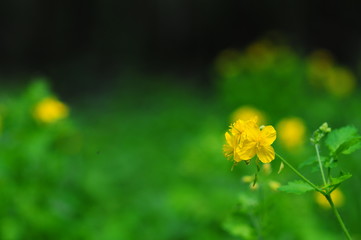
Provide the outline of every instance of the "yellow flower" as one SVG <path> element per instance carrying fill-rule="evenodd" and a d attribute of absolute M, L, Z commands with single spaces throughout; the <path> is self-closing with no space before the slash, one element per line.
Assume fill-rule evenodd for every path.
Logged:
<path fill-rule="evenodd" d="M 275 159 L 275 152 L 271 144 L 275 141 L 276 137 L 276 133 L 275 129 L 271 126 L 266 126 L 262 129 L 252 127 L 246 130 L 246 138 L 243 143 L 241 147 L 236 150 L 240 158 L 245 160 L 249 160 L 256 155 L 260 161 L 264 163 L 268 163 Z"/>
<path fill-rule="evenodd" d="M 237 151 L 243 144 L 245 135 L 245 131 L 251 127 L 257 126 L 256 125 L 256 118 L 252 119 L 247 121 L 239 120 L 231 124 L 229 132 L 225 132 L 226 143 L 223 148 L 224 152 L 224 155 L 229 159 L 233 159 L 235 162 L 239 162 L 247 159 L 241 159 Z"/>
<path fill-rule="evenodd" d="M 237 162 L 241 161 L 241 160 L 236 152 L 236 150 L 238 146 L 240 143 L 240 136 L 235 136 L 233 135 L 228 132 L 225 133 L 226 143 L 223 148 L 225 157 L 229 158 L 227 159 L 232 159 Z"/>
<path fill-rule="evenodd" d="M 266 126 L 260 129 L 256 123 L 257 119 L 253 117 L 253 119 L 246 121 L 239 120 L 231 125 L 230 131 L 225 134 L 227 143 L 224 147 L 225 156 L 229 158 L 233 156 L 234 161 L 238 162 L 243 160 L 247 161 L 251 159 L 256 155 L 262 163 L 268 163 L 275 159 L 275 152 L 271 144 L 275 141 L 276 137 L 276 133 L 275 129 L 271 126 Z"/>
<path fill-rule="evenodd" d="M 265 120 L 265 117 L 263 113 L 259 110 L 251 106 L 242 106 L 234 111 L 231 116 L 231 120 L 234 121 L 241 120 L 246 121 L 246 120 L 254 118 L 256 115 L 260 124 L 263 124 Z"/>
<path fill-rule="evenodd" d="M 280 121 L 277 126 L 278 133 L 279 139 L 284 146 L 289 149 L 293 149 L 302 145 L 305 139 L 306 128 L 304 123 L 300 118 L 292 117 L 290 118 L 286 118 Z"/>
<path fill-rule="evenodd" d="M 344 196 L 342 192 L 337 187 L 331 194 L 331 196 L 335 206 L 338 207 L 342 206 L 344 202 Z M 317 192 L 315 194 L 315 199 L 317 204 L 326 209 L 328 209 L 331 207 L 326 199 L 321 193 Z"/>
<path fill-rule="evenodd" d="M 49 123 L 56 122 L 56 121 L 67 117 L 69 111 L 67 106 L 61 102 L 54 98 L 50 97 L 48 97 L 39 102 L 35 107 L 33 113 L 34 118 L 40 121 L 45 123 Z"/>

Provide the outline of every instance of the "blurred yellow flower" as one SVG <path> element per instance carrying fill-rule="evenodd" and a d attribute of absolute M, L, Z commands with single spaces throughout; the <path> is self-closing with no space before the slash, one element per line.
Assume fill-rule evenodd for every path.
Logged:
<path fill-rule="evenodd" d="M 266 175 L 267 175 L 271 174 L 272 170 L 271 164 L 263 164 L 263 170 Z"/>
<path fill-rule="evenodd" d="M 343 97 L 349 95 L 355 89 L 356 85 L 356 78 L 351 71 L 345 68 L 341 67 L 335 67 L 330 73 L 325 84 L 326 89 L 332 94 L 338 97 Z"/>
<path fill-rule="evenodd" d="M 34 118 L 40 121 L 45 123 L 49 123 L 56 122 L 56 121 L 67 117 L 69 111 L 67 106 L 63 103 L 54 98 L 50 97 L 47 97 L 39 102 L 35 107 L 33 113 Z"/>
<path fill-rule="evenodd" d="M 250 175 L 245 175 L 247 176 L 243 176 L 241 180 L 243 181 L 241 182 L 248 183 L 253 182 L 255 177 Z"/>
<path fill-rule="evenodd" d="M 259 184 L 257 183 L 254 184 L 253 181 L 252 184 L 251 182 L 249 186 L 250 188 L 250 189 L 254 191 L 258 189 L 259 188 Z"/>
<path fill-rule="evenodd" d="M 239 119 L 245 121 L 254 117 L 257 116 L 258 120 L 259 123 L 262 124 L 265 122 L 265 116 L 263 112 L 251 106 L 242 106 L 234 111 L 231 115 L 231 118 L 232 122 L 239 120 Z"/>
<path fill-rule="evenodd" d="M 289 149 L 293 149 L 302 145 L 303 144 L 305 139 L 306 127 L 302 119 L 294 117 L 290 117 L 292 118 L 286 118 L 280 121 L 277 125 L 277 129 L 280 142 L 287 148 Z"/>
<path fill-rule="evenodd" d="M 330 52 L 326 50 L 321 49 L 313 52 L 310 57 L 308 61 L 308 66 L 307 70 L 308 78 L 311 84 L 316 87 L 323 87 L 325 82 L 328 77 L 334 66 L 334 61 L 332 56 Z"/>
<path fill-rule="evenodd" d="M 248 46 L 245 51 L 248 61 L 248 62 L 251 66 L 260 69 L 258 68 L 263 68 L 268 66 L 272 64 L 275 59 L 276 55 L 275 47 L 273 45 L 270 41 L 265 40 L 261 40 L 253 43 Z"/>
<path fill-rule="evenodd" d="M 217 71 L 224 77 L 232 77 L 237 75 L 240 71 L 240 69 L 242 65 L 242 56 L 240 52 L 238 50 L 234 49 L 227 49 L 223 51 L 222 51 L 217 58 L 215 64 Z"/>
<path fill-rule="evenodd" d="M 333 201 L 335 206 L 338 207 L 342 206 L 344 202 L 344 196 L 341 190 L 338 189 L 340 188 L 336 188 L 331 194 L 331 197 Z M 315 192 L 315 199 L 317 204 L 323 208 L 328 209 L 330 208 L 330 206 L 328 202 L 324 196 L 320 193 L 319 192 Z"/>
<path fill-rule="evenodd" d="M 281 185 L 279 182 L 275 181 L 272 181 L 272 180 L 268 182 L 269 187 L 274 191 L 277 191 L 278 189 Z"/>
<path fill-rule="evenodd" d="M 335 64 L 332 55 L 328 51 L 324 50 L 319 50 L 314 52 L 311 56 L 309 60 L 307 72 L 308 78 L 310 82 L 313 86 L 325 89 L 332 94 L 338 97 L 343 97 L 349 95 L 355 88 L 357 83 L 356 78 L 352 72 L 348 69 L 344 67 L 340 67 Z"/>

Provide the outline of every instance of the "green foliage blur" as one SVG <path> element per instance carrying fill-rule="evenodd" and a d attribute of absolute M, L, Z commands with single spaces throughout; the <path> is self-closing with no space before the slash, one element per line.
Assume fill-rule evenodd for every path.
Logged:
<path fill-rule="evenodd" d="M 108 92 L 85 96 L 70 103 L 63 103 L 71 110 L 67 116 L 50 122 L 41 121 L 34 111 L 45 98 L 56 97 L 50 86 L 51 80 L 37 78 L 28 86 L 1 90 L 0 117 L 1 121 L 0 148 L 0 239 L 185 239 L 342 239 L 342 233 L 330 210 L 324 207 L 312 192 L 299 196 L 277 191 L 278 186 L 297 179 L 286 167 L 278 174 L 280 163 L 277 159 L 261 169 L 256 186 L 251 182 L 256 166 L 239 163 L 231 172 L 232 164 L 223 155 L 224 134 L 236 110 L 245 106 L 263 114 L 264 124 L 275 125 L 279 135 L 274 145 L 277 152 L 302 169 L 302 164 L 314 156 L 313 148 L 309 141 L 313 131 L 323 122 L 328 122 L 332 129 L 351 124 L 361 131 L 360 93 L 355 76 L 347 67 L 339 66 L 328 51 L 320 50 L 308 56 L 302 56 L 285 45 L 278 45 L 268 40 L 261 40 L 242 50 L 224 50 L 216 60 L 212 72 L 214 87 L 206 91 L 186 83 L 182 84 L 178 76 L 153 76 L 130 74 L 121 77 L 129 82 L 125 87 L 118 86 Z M 343 202 L 337 205 L 354 239 L 361 239 L 360 221 L 361 217 L 361 173 L 360 151 L 340 158 L 339 166 L 353 174 L 341 187 Z M 321 182 L 320 176 L 312 170 L 305 173 L 316 182 Z"/>

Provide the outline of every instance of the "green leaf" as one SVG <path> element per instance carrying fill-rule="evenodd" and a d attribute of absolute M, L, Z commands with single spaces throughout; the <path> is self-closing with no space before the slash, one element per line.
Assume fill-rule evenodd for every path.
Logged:
<path fill-rule="evenodd" d="M 356 137 L 352 139 L 351 139 L 348 141 L 347 141 L 340 146 L 336 152 L 336 154 L 342 153 L 343 154 L 350 154 L 355 151 L 361 148 L 361 137 Z"/>
<path fill-rule="evenodd" d="M 281 160 L 280 166 L 278 172 L 279 175 L 284 168 L 284 164 Z"/>
<path fill-rule="evenodd" d="M 324 165 L 326 168 L 333 168 L 337 167 L 338 163 L 338 162 L 337 160 L 333 158 L 329 158 L 329 160 L 328 158 Z"/>
<path fill-rule="evenodd" d="M 231 217 L 224 222 L 223 225 L 224 230 L 225 230 L 232 235 L 237 237 L 241 237 L 243 239 L 254 239 L 255 237 L 255 230 L 251 224 L 250 225 L 250 220 L 245 217 L 239 217 L 233 216 L 235 217 Z"/>
<path fill-rule="evenodd" d="M 315 164 L 317 164 L 317 157 L 312 157 L 308 158 L 308 159 L 304 161 L 299 164 L 299 168 L 303 168 L 307 166 L 311 166 Z"/>
<path fill-rule="evenodd" d="M 342 153 L 343 154 L 349 154 L 361 148 L 361 137 L 358 133 L 357 129 L 355 127 L 351 126 L 347 126 L 333 131 L 328 135 L 325 142 L 327 146 L 330 150 L 331 151 L 331 155 L 336 156 Z"/>
<path fill-rule="evenodd" d="M 316 156 L 312 157 L 311 157 L 299 164 L 299 168 L 303 168 L 309 166 L 317 166 L 319 169 L 319 165 L 318 160 Z M 321 162 L 323 163 L 327 161 L 326 157 L 322 156 L 320 156 Z"/>
<path fill-rule="evenodd" d="M 314 190 L 310 185 L 305 182 L 300 180 L 295 180 L 297 181 L 288 182 L 288 184 L 284 186 L 281 186 L 278 190 L 290 193 L 301 194 L 305 193 L 306 192 Z"/>
<path fill-rule="evenodd" d="M 318 160 L 316 156 L 312 157 L 311 157 L 299 164 L 299 168 L 303 168 L 308 167 L 313 172 L 317 172 L 320 170 Z M 337 161 L 335 160 L 334 159 L 332 163 L 329 161 L 332 160 L 328 157 L 322 156 L 320 156 L 321 164 L 322 162 L 323 166 L 333 168 L 337 166 Z"/>
<path fill-rule="evenodd" d="M 340 176 L 335 178 L 331 178 L 332 185 L 337 185 L 348 179 L 352 177 L 352 174 L 348 173 L 346 173 Z"/>

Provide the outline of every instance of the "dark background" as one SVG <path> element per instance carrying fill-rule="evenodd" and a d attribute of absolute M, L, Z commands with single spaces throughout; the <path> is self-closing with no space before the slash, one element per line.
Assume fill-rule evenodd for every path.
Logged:
<path fill-rule="evenodd" d="M 315 49 L 322 48 L 329 49 L 340 63 L 356 68 L 359 63 L 361 36 L 361 16 L 359 12 L 361 3 L 357 1 L 343 1 L 333 2 L 296 0 L 290 1 L 271 1 L 231 0 L 227 1 L 201 0 L 174 0 L 122 1 L 110 0 L 96 1 L 66 0 L 60 1 L 30 0 L 0 1 L 0 61 L 0 73 L 8 79 L 20 75 L 44 75 L 50 78 L 56 87 L 61 91 L 72 94 L 81 90 L 93 89 L 107 82 L 111 82 L 115 75 L 131 69 L 138 71 L 153 72 L 172 72 L 182 75 L 197 75 L 197 81 L 206 86 L 209 82 L 209 68 L 215 57 L 221 50 L 231 47 L 241 48 L 253 41 L 268 34 L 276 34 L 302 54 L 306 54 Z"/>

